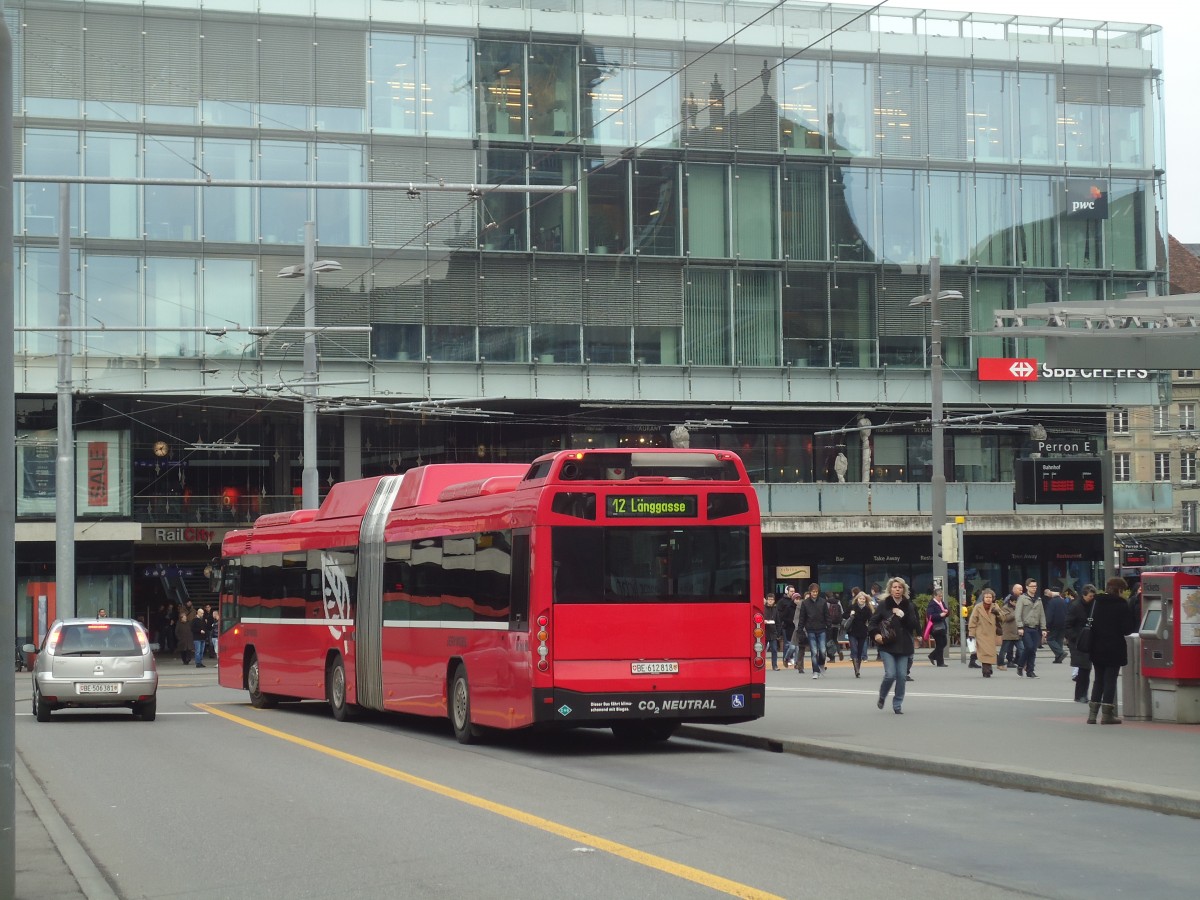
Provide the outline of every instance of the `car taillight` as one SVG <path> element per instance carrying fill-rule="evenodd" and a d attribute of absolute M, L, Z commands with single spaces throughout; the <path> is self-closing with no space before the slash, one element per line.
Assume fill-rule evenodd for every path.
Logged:
<path fill-rule="evenodd" d="M 144 651 L 148 649 L 149 643 L 146 634 L 139 629 L 135 629 L 136 636 L 141 649 Z"/>
<path fill-rule="evenodd" d="M 536 650 L 538 657 L 537 667 L 539 671 L 544 672 L 548 671 L 550 665 L 548 660 L 549 654 L 548 642 L 549 638 L 548 623 L 548 616 L 544 614 L 538 616 L 537 621 L 538 630 L 536 636 L 538 642 Z"/>
<path fill-rule="evenodd" d="M 104 631 L 109 629 L 109 624 L 90 624 L 86 626 L 88 631 Z"/>
<path fill-rule="evenodd" d="M 764 638 L 765 634 L 764 617 L 761 613 L 756 612 L 752 618 L 753 627 L 752 632 L 754 639 L 754 664 L 755 668 L 763 668 L 765 665 L 765 658 L 764 653 L 765 649 Z"/>
<path fill-rule="evenodd" d="M 46 642 L 46 651 L 53 654 L 56 649 L 60 634 L 59 630 L 55 628 L 48 636 Z"/>

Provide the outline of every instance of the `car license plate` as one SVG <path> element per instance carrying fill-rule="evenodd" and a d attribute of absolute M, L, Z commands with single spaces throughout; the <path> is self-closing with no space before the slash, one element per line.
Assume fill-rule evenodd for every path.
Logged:
<path fill-rule="evenodd" d="M 678 673 L 679 667 L 678 662 L 671 661 L 669 662 L 664 661 L 660 662 L 636 662 L 632 663 L 632 674 L 663 674 Z"/>
<path fill-rule="evenodd" d="M 78 694 L 92 694 L 119 693 L 120 688 L 120 684 L 116 682 L 104 682 L 102 683 L 78 683 L 76 686 Z"/>

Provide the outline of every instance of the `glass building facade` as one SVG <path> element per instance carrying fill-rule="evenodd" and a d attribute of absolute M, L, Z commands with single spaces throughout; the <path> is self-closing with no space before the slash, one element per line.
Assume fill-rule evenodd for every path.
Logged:
<path fill-rule="evenodd" d="M 227 383 L 224 438 L 264 448 L 190 467 L 206 497 L 290 496 L 299 417 L 277 412 L 262 384 L 298 378 L 301 341 L 270 329 L 304 322 L 302 292 L 275 272 L 302 259 L 305 221 L 315 222 L 320 254 L 343 264 L 317 286 L 316 323 L 371 326 L 367 333 L 320 338 L 321 372 L 348 385 L 329 393 L 360 401 L 504 394 L 506 422 L 396 425 L 385 411 L 346 428 L 322 426 L 323 481 L 444 458 L 526 457 L 556 446 L 665 440 L 671 423 L 746 394 L 778 404 L 743 413 L 745 429 L 693 431 L 696 443 L 737 447 L 762 482 L 829 481 L 837 451 L 861 455 L 860 436 L 820 437 L 821 427 L 845 425 L 845 406 L 886 406 L 890 373 L 929 366 L 928 315 L 909 301 L 929 288 L 925 263 L 940 259 L 942 284 L 966 299 L 942 308 L 943 362 L 969 374 L 979 356 L 1038 356 L 1038 342 L 981 337 L 997 311 L 1050 300 L 1095 300 L 1163 290 L 1166 281 L 1161 48 L 1155 26 L 820 4 L 646 0 L 167 0 L 51 2 L 12 0 L 5 11 L 14 40 L 17 175 L 95 177 L 71 188 L 73 322 L 94 325 L 74 346 L 76 388 L 103 399 L 86 427 L 128 428 L 129 516 L 145 519 L 137 498 L 167 496 L 150 450 L 172 423 L 156 421 L 138 389 L 172 390 L 195 410 Z M 22 181 L 15 193 L 18 407 L 36 420 L 53 404 L 57 323 L 59 202 L 55 183 Z M 958 481 L 1008 481 L 1020 441 L 999 430 L 950 438 L 947 475 Z M 869 467 L 850 481 L 928 481 L 928 433 L 876 433 Z M 436 190 L 435 185 L 549 185 L 570 191 L 536 194 Z M 244 180 L 244 187 L 120 183 L 120 179 Z M 411 185 L 409 191 L 320 187 L 368 182 Z M 1039 396 L 1049 415 L 1073 402 L 1054 390 Z M 201 332 L 233 325 L 266 329 L 266 337 Z M 172 438 L 207 447 L 215 430 Z M 1098 404 L 1080 427 L 1104 432 Z M 253 181 L 304 182 L 308 187 L 260 187 Z"/>

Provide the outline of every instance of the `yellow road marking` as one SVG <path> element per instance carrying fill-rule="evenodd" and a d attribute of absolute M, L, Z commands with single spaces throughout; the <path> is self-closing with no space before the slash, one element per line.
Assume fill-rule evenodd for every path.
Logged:
<path fill-rule="evenodd" d="M 433 781 L 266 726 L 205 703 L 197 703 L 197 708 L 268 735 L 363 768 L 410 785 L 495 814 L 540 830 L 611 854 L 630 861 L 732 896 L 752 900 L 783 900 L 776 895 L 591 834 Z"/>

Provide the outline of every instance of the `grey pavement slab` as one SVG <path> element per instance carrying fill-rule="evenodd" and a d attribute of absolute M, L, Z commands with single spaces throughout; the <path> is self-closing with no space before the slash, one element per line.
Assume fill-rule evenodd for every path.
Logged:
<path fill-rule="evenodd" d="M 890 699 L 882 711 L 875 707 L 883 666 L 870 659 L 856 680 L 849 661 L 832 663 L 820 680 L 788 670 L 768 671 L 766 716 L 754 722 L 733 726 L 685 728 L 685 735 L 834 760 L 899 769 L 1200 817 L 1200 726 L 1126 720 L 1120 725 L 1086 725 L 1087 704 L 1074 703 L 1070 666 L 1039 657 L 1035 680 L 1018 676 L 1013 668 L 987 679 L 958 661 L 956 650 L 947 668 L 934 668 L 919 650 L 900 717 L 892 713 Z"/>

